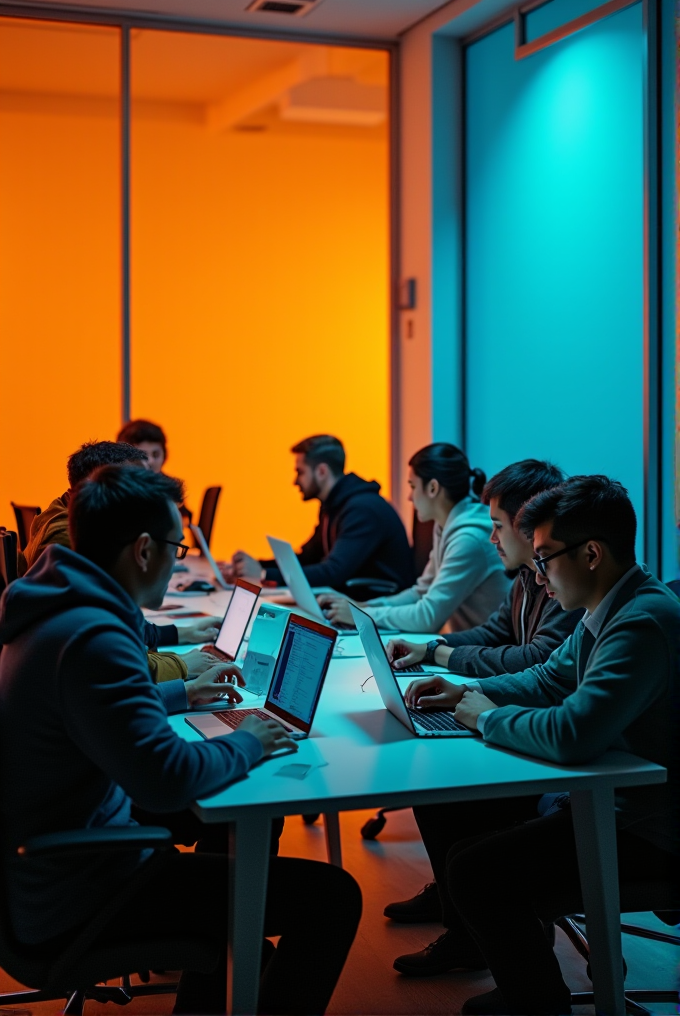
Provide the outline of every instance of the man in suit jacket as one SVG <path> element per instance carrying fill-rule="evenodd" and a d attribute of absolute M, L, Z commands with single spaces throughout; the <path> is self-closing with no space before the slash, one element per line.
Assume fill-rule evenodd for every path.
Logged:
<path fill-rule="evenodd" d="M 634 557 L 636 514 L 622 485 L 603 476 L 578 476 L 530 500 L 521 512 L 520 526 L 533 540 L 538 580 L 566 611 L 585 607 L 585 615 L 572 636 L 543 663 L 521 672 L 456 686 L 440 677 L 420 679 L 406 690 L 410 706 L 455 709 L 456 717 L 493 744 L 568 766 L 587 763 L 611 748 L 625 750 L 668 768 L 668 783 L 653 787 L 625 789 L 617 793 L 617 839 L 621 882 L 645 869 L 662 878 L 677 870 L 677 828 L 673 805 L 679 787 L 672 733 L 678 690 L 680 647 L 680 601 Z M 570 1012 L 570 995 L 542 923 L 582 909 L 579 873 L 568 796 L 557 800 L 524 798 L 494 803 L 492 810 L 483 801 L 415 810 L 440 885 L 445 886 L 445 935 L 424 950 L 398 959 L 415 973 L 419 961 L 425 974 L 428 956 L 447 957 L 447 967 L 490 968 L 498 988 L 468 1000 L 461 1011 L 472 1014 L 561 1014 Z"/>

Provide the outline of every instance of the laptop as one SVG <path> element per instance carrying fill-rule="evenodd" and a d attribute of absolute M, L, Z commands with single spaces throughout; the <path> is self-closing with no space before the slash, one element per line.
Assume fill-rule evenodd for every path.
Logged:
<path fill-rule="evenodd" d="M 283 725 L 292 739 L 303 739 L 309 736 L 321 692 L 332 656 L 337 634 L 332 628 L 296 614 L 290 613 L 263 709 L 233 708 L 208 714 L 199 714 L 185 717 L 185 721 L 207 739 L 227 734 L 234 730 L 247 715 L 256 715 L 263 719 L 274 719 Z"/>
<path fill-rule="evenodd" d="M 273 537 L 266 536 L 284 581 L 299 608 L 328 627 L 329 623 L 322 610 L 291 544 Z M 354 629 L 339 627 L 334 629 L 346 635 L 355 634 Z"/>
<path fill-rule="evenodd" d="M 351 604 L 350 609 L 375 680 L 385 706 L 402 724 L 418 737 L 441 737 L 474 736 L 473 732 L 455 720 L 453 713 L 445 711 L 433 711 L 429 712 L 412 709 L 407 706 L 374 621 L 368 614 Z"/>
<path fill-rule="evenodd" d="M 214 644 L 203 648 L 204 652 L 208 653 L 221 661 L 230 663 L 235 661 L 257 604 L 262 587 L 238 578 L 217 637 Z"/>
<path fill-rule="evenodd" d="M 213 556 L 203 533 L 198 525 L 190 524 L 189 528 L 202 552 L 209 564 L 219 585 L 222 589 L 230 591 L 234 588 L 232 584 L 227 583 Z"/>

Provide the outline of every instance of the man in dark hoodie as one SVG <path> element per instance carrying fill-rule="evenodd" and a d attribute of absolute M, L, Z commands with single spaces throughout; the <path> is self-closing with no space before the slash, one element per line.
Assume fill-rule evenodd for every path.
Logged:
<path fill-rule="evenodd" d="M 142 865 L 150 865 L 143 898 L 133 915 L 121 912 L 102 934 L 103 942 L 123 938 L 133 928 L 138 939 L 198 927 L 209 941 L 226 948 L 226 858 L 211 854 L 86 854 L 25 859 L 16 850 L 30 836 L 67 829 L 133 825 L 132 802 L 154 813 L 183 812 L 195 799 L 213 795 L 277 749 L 295 747 L 279 724 L 248 716 L 234 733 L 210 741 L 186 742 L 169 725 L 160 687 L 153 682 L 147 664 L 140 607 L 156 608 L 162 601 L 183 538 L 179 508 L 181 483 L 134 466 L 105 466 L 74 490 L 68 510 L 72 549 L 51 545 L 30 573 L 8 586 L 0 603 L 0 824 L 9 916 L 16 937 L 27 946 L 63 946 Z M 321 1013 L 328 1003 L 356 930 L 361 910 L 360 892 L 353 878 L 339 868 L 304 860 L 273 857 L 270 869 L 265 935 L 282 937 L 263 975 L 261 1001 L 263 1012 Z M 175 1013 L 224 1013 L 226 973 L 223 963 L 213 974 L 183 973 Z M 228 696 L 237 701 L 241 696 L 231 687 Z"/>
<path fill-rule="evenodd" d="M 347 592 L 345 584 L 349 579 L 358 577 L 384 579 L 396 583 L 399 591 L 412 585 L 415 580 L 413 560 L 404 527 L 396 511 L 380 494 L 380 485 L 375 481 L 366 481 L 353 473 L 344 473 L 345 453 L 342 443 L 334 436 L 316 435 L 299 442 L 291 450 L 295 457 L 295 484 L 300 490 L 303 500 L 318 499 L 321 503 L 319 522 L 311 538 L 304 544 L 298 558 L 311 586 L 329 586 L 340 592 Z M 239 550 L 232 561 L 235 574 L 252 580 L 282 583 L 282 576 L 274 560 L 258 560 Z"/>

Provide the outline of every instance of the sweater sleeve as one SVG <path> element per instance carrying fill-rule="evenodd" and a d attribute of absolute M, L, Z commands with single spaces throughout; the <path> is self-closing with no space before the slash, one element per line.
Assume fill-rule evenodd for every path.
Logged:
<path fill-rule="evenodd" d="M 243 775 L 262 757 L 261 744 L 250 733 L 238 731 L 209 741 L 187 742 L 177 735 L 169 725 L 161 694 L 150 678 L 145 661 L 134 639 L 125 637 L 120 631 L 103 628 L 75 635 L 63 652 L 59 678 L 59 688 L 64 722 L 69 735 L 90 760 L 120 786 L 142 808 L 155 812 L 178 811 L 188 807 L 195 799 L 212 795 Z"/>
<path fill-rule="evenodd" d="M 527 704 L 513 704 L 491 711 L 485 720 L 484 738 L 491 743 L 563 765 L 577 765 L 594 759 L 616 744 L 625 730 L 665 691 L 670 671 L 667 646 L 657 622 L 651 616 L 632 619 L 626 617 L 608 626 L 593 647 L 584 678 L 575 688 L 576 661 L 569 651 L 560 650 L 550 658 L 548 665 L 559 655 L 561 667 L 569 658 L 571 662 L 573 692 L 565 696 L 563 701 L 546 708 L 532 708 Z M 493 692 L 488 692 L 490 698 L 496 702 Z"/>
<path fill-rule="evenodd" d="M 158 688 L 160 695 L 168 715 L 175 713 L 185 712 L 189 710 L 189 706 L 185 682 L 182 680 L 169 680 L 159 685 Z"/>
<path fill-rule="evenodd" d="M 156 625 L 145 620 L 143 633 L 144 641 L 148 649 L 154 651 L 159 647 L 178 644 L 179 639 L 178 630 L 175 625 Z"/>
<path fill-rule="evenodd" d="M 392 605 L 392 598 L 385 598 L 385 606 L 372 608 L 367 611 L 379 625 L 407 632 L 438 632 L 450 616 L 471 594 L 485 578 L 487 566 L 478 538 L 466 532 L 454 532 L 445 547 L 441 565 L 438 572 L 425 592 L 419 596 L 417 602 L 409 605 Z"/>
<path fill-rule="evenodd" d="M 321 535 L 321 526 L 317 525 L 310 539 L 303 544 L 300 554 L 296 555 L 302 567 L 320 562 L 323 560 L 323 547 Z M 274 582 L 278 585 L 284 584 L 282 575 L 276 564 L 276 559 L 263 560 L 259 562 L 265 570 L 265 579 L 270 582 Z"/>
<path fill-rule="evenodd" d="M 300 558 L 307 578 L 311 586 L 330 586 L 334 588 L 341 588 L 349 578 L 360 576 L 363 564 L 373 555 L 382 538 L 381 526 L 378 517 L 363 503 L 366 499 L 357 498 L 358 505 L 349 504 L 343 515 L 342 526 L 328 555 L 317 563 L 305 564 L 304 553 L 309 544 L 304 547 Z"/>
<path fill-rule="evenodd" d="M 575 690 L 577 683 L 577 668 L 578 648 L 582 639 L 583 625 L 580 625 L 574 634 L 567 639 L 549 658 L 546 662 L 520 672 L 487 678 L 482 686 L 484 694 L 498 706 L 511 705 L 524 705 L 534 707 L 543 707 L 552 706 L 560 703 Z"/>
<path fill-rule="evenodd" d="M 150 672 L 155 684 L 161 684 L 169 681 L 186 680 L 188 676 L 188 668 L 182 657 L 176 654 L 149 652 L 147 655 Z"/>

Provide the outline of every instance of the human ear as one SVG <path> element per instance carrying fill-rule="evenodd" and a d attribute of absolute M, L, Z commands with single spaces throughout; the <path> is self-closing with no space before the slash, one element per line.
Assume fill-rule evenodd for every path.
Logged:
<path fill-rule="evenodd" d="M 594 571 L 599 565 L 603 558 L 603 554 L 601 544 L 591 541 L 587 543 L 585 550 L 590 571 Z"/>
<path fill-rule="evenodd" d="M 142 533 L 133 544 L 133 554 L 135 562 L 142 572 L 146 573 L 149 568 L 152 550 L 151 547 L 153 541 L 148 533 Z"/>

